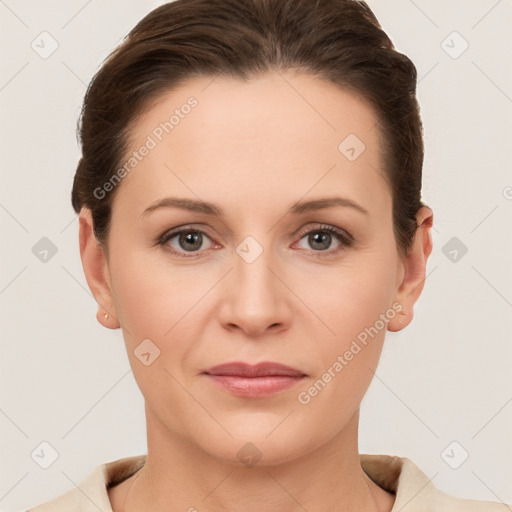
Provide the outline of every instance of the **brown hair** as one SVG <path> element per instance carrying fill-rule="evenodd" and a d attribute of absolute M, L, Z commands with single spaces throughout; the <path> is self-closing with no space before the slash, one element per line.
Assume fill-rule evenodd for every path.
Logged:
<path fill-rule="evenodd" d="M 170 91 L 191 77 L 222 75 L 247 79 L 271 70 L 297 69 L 327 80 L 364 98 L 374 108 L 383 140 L 384 171 L 392 192 L 394 232 L 399 250 L 406 255 L 417 226 L 415 216 L 422 205 L 421 190 L 423 155 L 422 125 L 416 95 L 417 68 L 406 56 L 396 51 L 392 43 L 365 2 L 353 0 L 175 0 L 153 10 L 138 23 L 106 60 L 93 78 L 86 92 L 79 123 L 79 134 L 82 150 L 72 188 L 72 205 L 77 214 L 83 205 L 91 209 L 96 239 L 108 250 L 106 243 L 109 229 L 112 203 L 117 187 L 104 197 L 98 198 L 96 191 L 115 174 L 129 145 L 130 126 L 158 95 Z"/>

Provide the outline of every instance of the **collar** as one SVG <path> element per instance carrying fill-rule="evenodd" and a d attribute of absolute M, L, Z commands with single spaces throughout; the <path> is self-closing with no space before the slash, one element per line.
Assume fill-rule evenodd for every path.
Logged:
<path fill-rule="evenodd" d="M 361 467 L 371 480 L 384 489 L 395 494 L 395 501 L 391 512 L 476 512 L 501 512 L 507 506 L 503 503 L 465 499 L 449 495 L 436 488 L 431 481 L 410 459 L 391 455 L 371 454 L 359 454 Z M 142 467 L 146 460 L 146 455 L 138 455 L 119 459 L 99 465 L 73 489 L 50 501 L 31 509 L 26 512 L 67 512 L 71 510 L 79 510 L 83 512 L 112 512 L 107 489 L 127 479 Z"/>
<path fill-rule="evenodd" d="M 425 474 L 408 458 L 389 455 L 371 454 L 360 454 L 360 461 L 363 470 L 373 482 L 383 489 L 396 495 L 394 505 L 391 512 L 406 511 L 405 506 L 414 500 L 420 492 L 424 498 L 432 493 L 439 493 Z M 94 489 L 102 489 L 100 506 L 101 510 L 112 512 L 106 489 L 114 486 L 128 478 L 138 471 L 145 463 L 146 455 L 138 455 L 115 460 L 98 466 L 95 470 L 80 486 L 84 491 L 89 488 Z M 419 512 L 430 510 L 425 507 L 413 509 Z M 417 499 L 415 504 L 419 505 Z"/>

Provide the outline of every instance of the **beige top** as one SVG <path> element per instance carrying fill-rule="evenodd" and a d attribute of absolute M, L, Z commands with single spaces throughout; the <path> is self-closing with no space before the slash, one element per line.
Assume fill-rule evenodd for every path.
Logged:
<path fill-rule="evenodd" d="M 465 499 L 452 496 L 437 489 L 426 475 L 409 459 L 396 456 L 367 454 L 360 454 L 361 465 L 365 473 L 380 487 L 397 495 L 391 512 L 504 512 L 512 510 L 506 504 L 494 502 Z M 97 466 L 92 473 L 80 482 L 80 486 L 25 512 L 112 512 L 107 489 L 127 479 L 143 466 L 146 456 L 140 455 L 120 459 Z"/>

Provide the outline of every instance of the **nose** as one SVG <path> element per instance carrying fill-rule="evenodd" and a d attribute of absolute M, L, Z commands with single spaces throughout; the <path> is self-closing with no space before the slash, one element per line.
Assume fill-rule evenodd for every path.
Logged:
<path fill-rule="evenodd" d="M 229 273 L 223 285 L 223 303 L 221 308 L 220 319 L 224 327 L 230 330 L 240 329 L 249 336 L 253 337 L 262 336 L 268 329 L 274 334 L 288 328 L 291 317 L 291 295 L 284 283 L 280 268 L 275 259 L 271 257 L 270 251 L 263 251 L 255 260 L 245 259 L 237 253 L 234 254 L 234 267 Z"/>

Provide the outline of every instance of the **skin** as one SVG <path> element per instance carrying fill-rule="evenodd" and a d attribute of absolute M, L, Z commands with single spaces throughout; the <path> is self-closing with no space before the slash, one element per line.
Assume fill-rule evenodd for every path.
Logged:
<path fill-rule="evenodd" d="M 145 401 L 148 449 L 146 465 L 135 475 L 108 491 L 114 511 L 182 511 L 195 507 L 200 511 L 294 511 L 303 510 L 346 511 L 391 511 L 395 496 L 377 486 L 361 469 L 358 450 L 359 406 L 377 367 L 386 331 L 399 331 L 412 321 L 413 307 L 423 288 L 426 263 L 431 251 L 432 210 L 423 206 L 417 215 L 418 229 L 407 257 L 398 252 L 393 230 L 391 192 L 384 178 L 379 129 L 373 111 L 365 101 L 310 74 L 271 72 L 246 82 L 230 78 L 197 78 L 160 97 L 135 124 L 131 150 L 139 148 L 156 127 L 193 95 L 199 103 L 122 181 L 114 199 L 107 255 L 92 234 L 92 220 L 87 207 L 80 212 L 80 252 L 87 282 L 99 305 L 96 319 L 107 328 L 122 328 L 130 364 Z M 298 385 L 267 398 L 242 398 L 216 386 L 201 371 L 227 361 L 275 361 L 297 368 L 308 375 Z M 406 315 L 396 315 L 308 404 L 301 404 L 296 396 L 317 381 L 365 328 L 370 326 L 395 303 L 401 304 Z M 225 210 L 224 218 L 172 208 L 160 208 L 142 217 L 147 206 L 167 196 L 205 200 Z M 366 215 L 350 207 L 332 207 L 295 216 L 285 213 L 293 202 L 341 195 L 368 210 Z M 205 231 L 200 249 L 188 253 L 177 236 L 160 246 L 156 240 L 169 229 L 184 226 Z M 351 246 L 339 241 L 334 235 L 323 244 L 306 234 L 324 224 L 344 230 L 355 239 Z M 351 132 L 364 142 L 366 149 L 355 161 L 349 161 L 337 147 Z M 147 337 L 160 349 L 160 355 L 146 367 L 133 352 Z M 248 235 L 254 238 L 264 251 L 250 264 L 235 251 Z M 249 441 L 262 453 L 260 461 L 248 468 L 236 454 Z M 196 257 L 187 258 L 172 254 L 172 250 Z"/>

